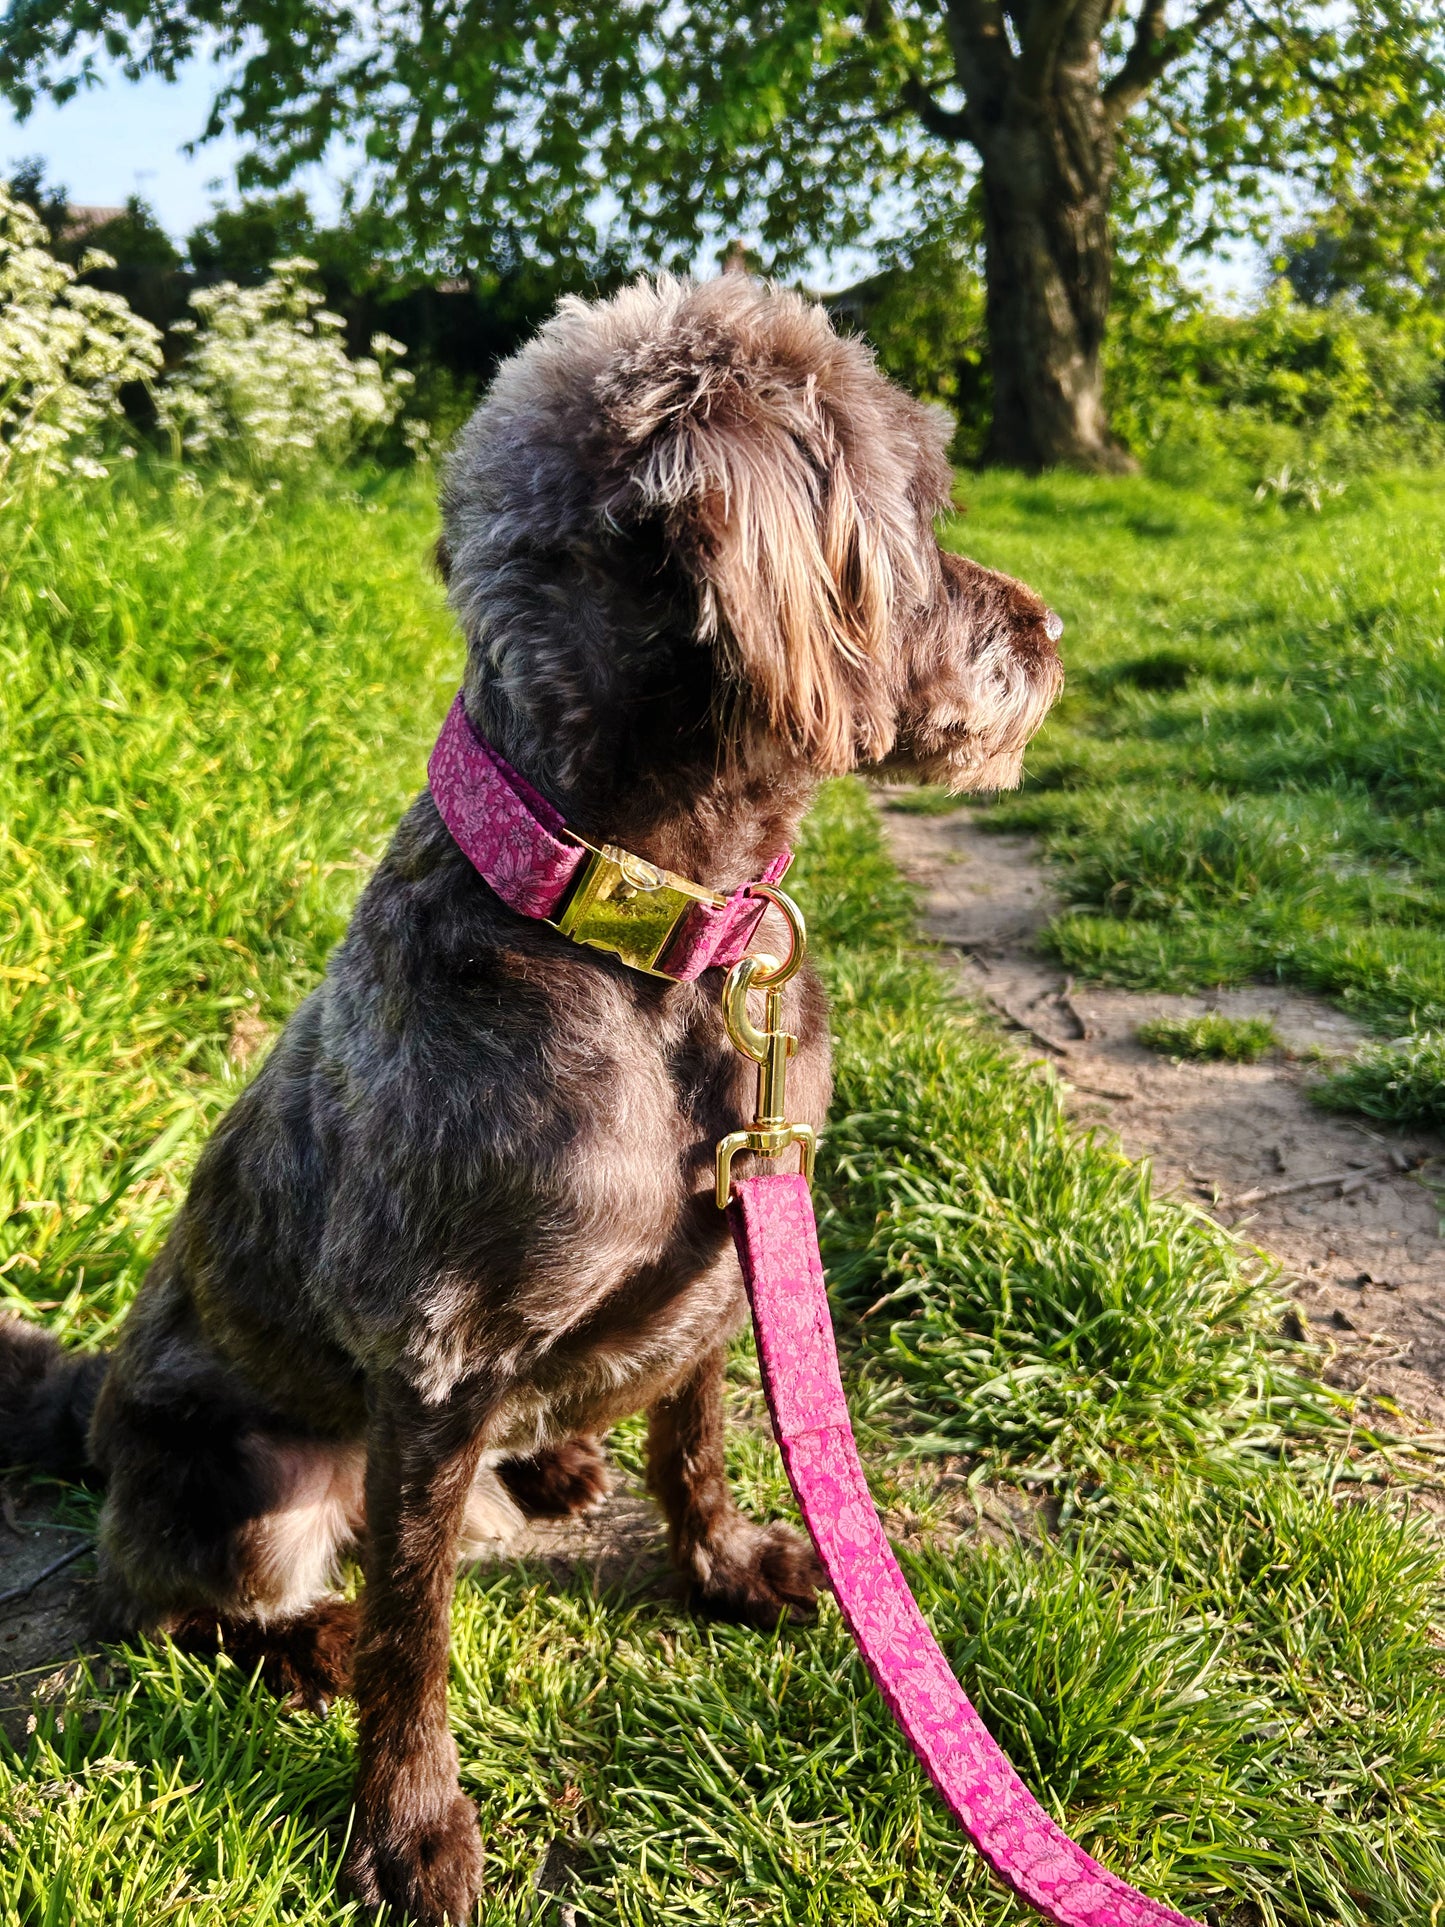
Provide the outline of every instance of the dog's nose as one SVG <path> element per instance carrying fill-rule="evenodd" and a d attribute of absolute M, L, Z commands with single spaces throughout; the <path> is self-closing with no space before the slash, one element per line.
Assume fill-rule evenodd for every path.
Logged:
<path fill-rule="evenodd" d="M 1062 618 L 1056 613 L 1051 610 L 1046 613 L 1045 622 L 1045 632 L 1050 642 L 1057 642 L 1064 632 L 1064 624 Z"/>

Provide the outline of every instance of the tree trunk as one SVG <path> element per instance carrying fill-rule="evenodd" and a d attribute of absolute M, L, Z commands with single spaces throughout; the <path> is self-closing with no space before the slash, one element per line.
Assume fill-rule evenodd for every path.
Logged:
<path fill-rule="evenodd" d="M 1035 471 L 1058 465 L 1123 473 L 1136 465 L 1109 433 L 1102 395 L 1101 353 L 1111 294 L 1112 258 L 1108 206 L 1114 171 L 1114 137 L 1094 87 L 1061 70 L 1043 99 L 1014 96 L 975 138 L 982 159 L 988 331 L 994 386 L 994 416 L 988 451 L 991 461 Z"/>

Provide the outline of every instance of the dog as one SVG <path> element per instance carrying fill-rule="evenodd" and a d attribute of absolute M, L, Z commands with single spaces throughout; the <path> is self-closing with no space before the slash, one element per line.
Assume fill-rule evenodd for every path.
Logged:
<path fill-rule="evenodd" d="M 103 1483 L 96 1591 L 101 1634 L 157 1633 L 230 1651 L 303 1705 L 354 1692 L 359 1732 L 355 1823 L 345 1873 L 354 1894 L 430 1925 L 467 1919 L 482 1887 L 482 1840 L 447 1724 L 448 1621 L 458 1558 L 523 1519 L 593 1507 L 607 1490 L 599 1436 L 624 1414 L 648 1412 L 648 1482 L 666 1517 L 672 1554 L 700 1608 L 764 1626 L 809 1608 L 822 1577 L 809 1543 L 788 1525 L 749 1520 L 730 1497 L 723 1460 L 723 1357 L 747 1310 L 738 1267 L 713 1191 L 713 1147 L 750 1112 L 750 1069 L 724 1034 L 716 968 L 689 984 L 646 974 L 509 908 L 469 864 L 425 791 L 404 815 L 326 972 L 203 1149 L 189 1190 L 109 1357 L 76 1357 L 18 1320 L 0 1326 L 0 1459 Z M 439 561 L 468 649 L 462 696 L 469 722 L 575 829 L 719 891 L 753 880 L 790 841 L 821 779 L 848 770 L 990 791 L 1017 782 L 1023 749 L 1061 687 L 1057 619 L 1028 587 L 940 549 L 933 529 L 952 482 L 939 420 L 884 379 L 862 343 L 835 335 L 822 308 L 736 275 L 709 282 L 641 281 L 606 301 L 569 300 L 498 373 L 444 469 Z M 827 1010 L 818 978 L 806 969 L 785 992 L 792 1115 L 821 1128 L 830 1094 Z M 365 1571 L 359 1608 L 338 1595 L 338 1564 L 356 1551 Z"/>

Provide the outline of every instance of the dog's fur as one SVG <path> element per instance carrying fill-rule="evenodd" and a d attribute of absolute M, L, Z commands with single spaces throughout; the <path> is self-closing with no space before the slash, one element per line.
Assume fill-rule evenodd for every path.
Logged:
<path fill-rule="evenodd" d="M 723 1474 L 722 1361 L 746 1308 L 725 1222 L 712 1200 L 714 1144 L 749 1111 L 751 1071 L 725 1039 L 715 970 L 693 986 L 657 981 L 509 911 L 467 863 L 424 793 L 404 817 L 327 972 L 203 1151 L 189 1193 L 108 1361 L 67 1359 L 25 1326 L 0 1331 L 0 1460 L 92 1471 L 106 1482 L 98 1589 L 106 1632 L 167 1629 L 193 1647 L 225 1643 L 306 1704 L 352 1683 L 359 1710 L 358 1815 L 347 1871 L 357 1893 L 434 1923 L 467 1917 L 479 1891 L 482 1853 L 474 1808 L 460 1793 L 445 1709 L 449 1612 L 458 1553 L 519 1519 L 594 1504 L 606 1488 L 596 1433 L 638 1408 L 650 1413 L 649 1476 L 699 1603 L 760 1624 L 809 1605 L 820 1577 L 809 1545 L 787 1526 L 754 1524 L 734 1507 Z M 857 767 L 983 789 L 1007 785 L 1060 683 L 1055 620 L 1028 588 L 939 550 L 932 528 L 950 485 L 939 427 L 803 300 L 730 276 L 712 284 L 643 283 L 604 303 L 570 302 L 499 374 L 447 467 L 441 561 L 468 645 L 465 702 L 475 726 L 588 837 L 607 839 L 717 889 L 743 884 L 790 840 L 821 776 Z M 788 991 L 784 1015 L 801 1040 L 788 1083 L 793 1116 L 821 1127 L 830 1091 L 825 1001 L 807 972 Z M 367 1575 L 353 1660 L 350 1609 L 333 1594 L 338 1558 L 360 1547 Z"/>

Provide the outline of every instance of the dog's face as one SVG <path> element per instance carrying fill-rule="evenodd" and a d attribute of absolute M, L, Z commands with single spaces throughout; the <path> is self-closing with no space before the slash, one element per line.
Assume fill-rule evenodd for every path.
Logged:
<path fill-rule="evenodd" d="M 452 598 L 471 645 L 467 690 L 488 717 L 526 718 L 535 759 L 564 780 L 578 759 L 618 753 L 648 714 L 654 765 L 665 744 L 699 760 L 792 758 L 821 775 L 862 767 L 977 789 L 1016 783 L 1024 747 L 1061 687 L 1057 619 L 1026 586 L 939 549 L 933 522 L 948 503 L 951 478 L 940 421 L 881 376 L 862 344 L 835 335 L 822 308 L 735 275 L 708 284 L 639 283 L 607 302 L 568 301 L 527 347 L 503 367 L 451 460 L 444 492 L 444 548 Z"/>

